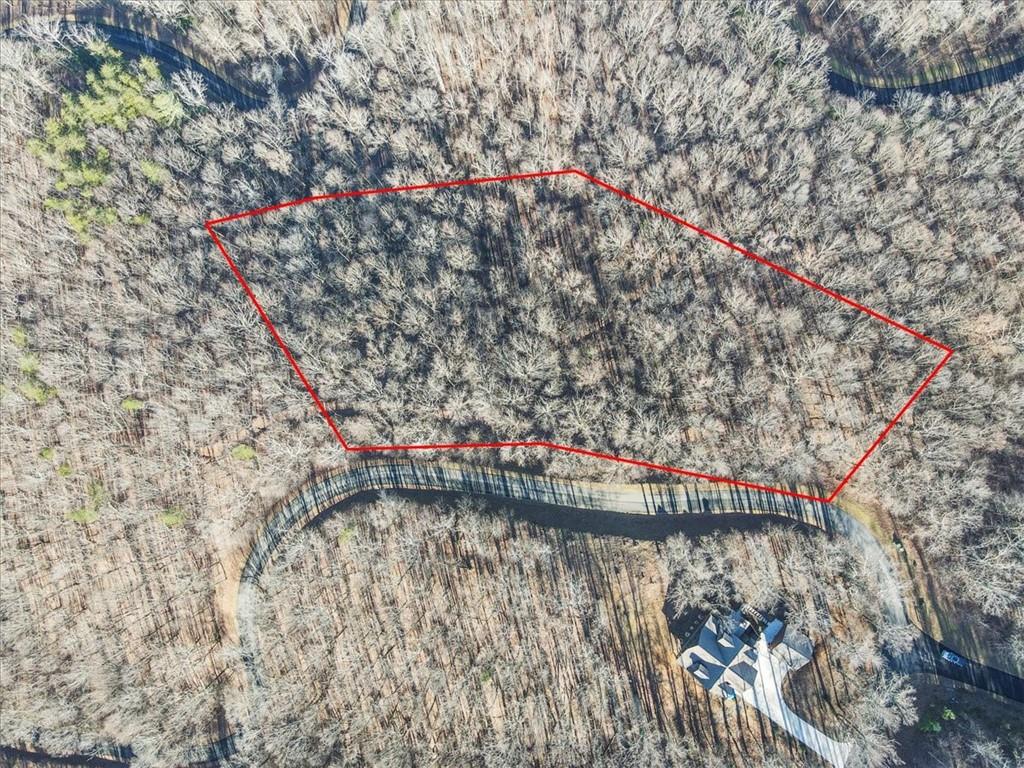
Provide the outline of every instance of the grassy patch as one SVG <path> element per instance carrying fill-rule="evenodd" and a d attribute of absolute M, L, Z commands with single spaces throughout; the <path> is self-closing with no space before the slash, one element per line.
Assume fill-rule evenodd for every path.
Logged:
<path fill-rule="evenodd" d="M 155 162 L 145 159 L 139 161 L 139 167 L 144 177 L 152 184 L 160 187 L 170 179 L 170 172 L 163 166 Z"/>
<path fill-rule="evenodd" d="M 341 530 L 337 538 L 338 543 L 342 545 L 350 541 L 355 535 L 356 531 L 354 526 L 347 526 Z"/>
<path fill-rule="evenodd" d="M 99 516 L 99 508 L 107 501 L 108 496 L 102 483 L 94 480 L 89 483 L 87 487 L 87 493 L 89 497 L 89 502 L 82 507 L 67 514 L 69 520 L 81 524 L 88 524 L 97 520 Z"/>
<path fill-rule="evenodd" d="M 19 369 L 24 379 L 17 384 L 17 389 L 24 398 L 37 405 L 43 405 L 57 395 L 57 391 L 39 378 L 40 362 L 37 354 L 28 350 L 29 340 L 27 333 L 21 327 L 15 327 L 11 333 L 12 341 L 17 348 L 24 352 L 19 359 Z"/>
<path fill-rule="evenodd" d="M 184 523 L 186 517 L 183 511 L 177 507 L 170 507 L 159 513 L 159 521 L 170 527 L 174 527 L 179 526 Z"/>
<path fill-rule="evenodd" d="M 51 446 L 42 449 L 39 454 L 40 457 L 47 461 L 52 461 L 55 455 L 55 448 Z"/>
<path fill-rule="evenodd" d="M 73 473 L 73 469 L 68 461 L 64 461 L 57 469 L 58 475 L 64 478 L 70 477 Z"/>
<path fill-rule="evenodd" d="M 254 448 L 247 444 L 242 443 L 235 446 L 231 449 L 231 455 L 234 459 L 242 461 L 252 461 L 256 459 L 257 454 Z"/>
<path fill-rule="evenodd" d="M 51 399 L 56 396 L 57 392 L 36 379 L 32 378 L 22 382 L 18 386 L 19 392 L 28 400 L 37 405 L 43 405 Z"/>
<path fill-rule="evenodd" d="M 27 353 L 19 359 L 19 368 L 22 373 L 31 376 L 33 376 L 39 372 L 39 361 L 37 356 L 33 353 Z"/>
<path fill-rule="evenodd" d="M 91 503 L 95 506 L 98 507 L 106 501 L 108 497 L 104 487 L 99 481 L 91 481 L 87 488 Z"/>
<path fill-rule="evenodd" d="M 141 400 L 129 397 L 123 400 L 121 404 L 122 409 L 129 413 L 134 413 L 143 409 L 145 405 Z"/>
<path fill-rule="evenodd" d="M 90 524 L 98 519 L 98 510 L 89 504 L 83 507 L 71 512 L 67 514 L 68 519 L 79 524 Z"/>

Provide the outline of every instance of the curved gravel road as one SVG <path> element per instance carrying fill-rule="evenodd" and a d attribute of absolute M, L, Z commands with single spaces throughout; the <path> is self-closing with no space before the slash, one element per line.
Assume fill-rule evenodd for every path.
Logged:
<path fill-rule="evenodd" d="M 24 19 L 34 17 L 53 19 L 65 24 L 92 24 L 109 36 L 111 44 L 129 55 L 144 54 L 154 58 L 170 71 L 193 69 L 203 76 L 209 85 L 209 95 L 216 100 L 229 102 L 242 109 L 262 108 L 268 104 L 268 94 L 253 83 L 217 70 L 212 61 L 205 64 L 197 60 L 202 52 L 184 52 L 169 43 L 181 34 L 143 15 L 128 13 L 120 9 L 113 18 L 85 2 L 57 3 L 22 0 L 0 10 L 0 26 L 6 34 L 17 34 L 17 28 Z M 900 91 L 937 95 L 943 93 L 963 94 L 989 87 L 1008 80 L 1024 72 L 1024 55 L 1014 59 L 983 69 L 939 80 L 910 76 L 911 83 L 899 87 L 879 86 L 870 83 L 851 72 L 844 74 L 838 71 L 838 63 L 829 69 L 827 80 L 830 90 L 857 98 L 863 93 L 873 94 L 877 105 L 891 105 Z M 302 81 L 287 83 L 283 90 L 294 98 L 314 84 L 317 74 L 316 69 L 308 69 Z M 355 0 L 350 4 L 348 25 L 361 23 L 365 15 L 365 0 Z M 142 31 L 128 25 L 146 23 L 152 28 Z M 875 77 L 885 77 L 887 73 L 883 70 L 871 73 Z M 167 38 L 167 42 L 156 38 L 156 33 Z"/>
<path fill-rule="evenodd" d="M 894 567 L 883 547 L 867 528 L 838 506 L 725 485 L 611 484 L 578 481 L 455 463 L 428 463 L 405 459 L 370 461 L 330 472 L 302 488 L 274 513 L 253 544 L 242 572 L 239 588 L 237 614 L 240 643 L 254 684 L 259 684 L 258 661 L 253 638 L 253 609 L 258 596 L 257 582 L 275 552 L 288 537 L 351 498 L 369 492 L 392 491 L 465 494 L 555 510 L 591 513 L 594 525 L 587 525 L 587 514 L 575 515 L 575 528 L 598 534 L 612 534 L 639 539 L 664 539 L 670 532 L 733 523 L 753 515 L 802 524 L 849 540 L 878 570 L 882 587 L 878 596 L 883 613 L 892 624 L 913 626 L 918 633 L 910 650 L 889 655 L 887 661 L 894 669 L 906 673 L 931 673 L 1024 702 L 1024 679 L 969 659 L 963 667 L 941 660 L 943 646 L 911 623 L 904 605 L 904 594 Z"/>

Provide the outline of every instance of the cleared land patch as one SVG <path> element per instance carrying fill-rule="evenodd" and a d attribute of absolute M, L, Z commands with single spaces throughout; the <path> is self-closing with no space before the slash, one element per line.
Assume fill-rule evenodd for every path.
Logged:
<path fill-rule="evenodd" d="M 949 357 L 951 350 L 925 336 L 577 171 L 533 177 L 358 192 L 286 204 L 210 222 L 209 228 L 264 311 L 343 445 L 352 450 L 440 447 L 542 446 L 603 456 L 640 458 L 643 466 L 757 486 L 817 484 L 837 492 Z"/>

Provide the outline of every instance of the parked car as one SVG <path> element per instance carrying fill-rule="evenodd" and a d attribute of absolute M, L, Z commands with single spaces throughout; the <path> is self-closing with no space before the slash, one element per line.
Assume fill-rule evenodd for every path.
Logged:
<path fill-rule="evenodd" d="M 968 663 L 966 659 L 948 649 L 943 649 L 940 654 L 942 659 L 950 663 L 963 667 L 967 667 Z"/>

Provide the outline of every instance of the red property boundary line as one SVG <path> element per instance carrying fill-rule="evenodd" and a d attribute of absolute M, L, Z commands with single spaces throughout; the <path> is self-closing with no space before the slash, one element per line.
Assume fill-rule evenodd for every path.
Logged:
<path fill-rule="evenodd" d="M 816 502 L 831 503 L 858 471 L 933 380 L 953 355 L 952 348 L 834 291 L 618 188 L 579 169 L 568 169 L 448 181 L 316 195 L 271 205 L 206 221 L 205 228 L 276 342 L 312 399 L 316 407 L 345 451 L 359 453 L 394 451 L 515 448 L 541 448 L 611 461 L 634 466 Z M 823 497 L 625 457 L 543 441 L 515 441 L 501 442 L 354 446 L 347 443 L 328 411 L 215 231 L 215 226 L 307 203 L 392 193 L 429 190 L 501 182 L 536 179 L 564 175 L 575 175 L 744 256 L 904 332 L 946 353 L 828 497 Z"/>

